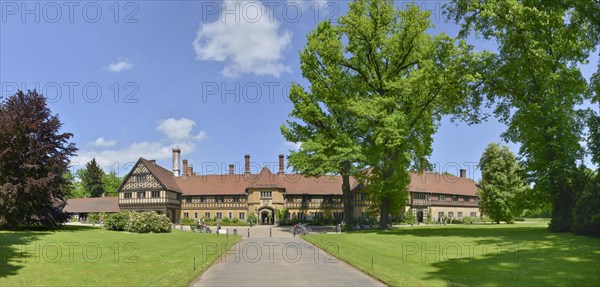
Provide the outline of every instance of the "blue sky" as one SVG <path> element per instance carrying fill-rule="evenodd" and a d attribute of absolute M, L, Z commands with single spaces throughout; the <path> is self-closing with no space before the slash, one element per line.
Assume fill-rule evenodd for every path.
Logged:
<path fill-rule="evenodd" d="M 80 2 L 1 2 L 0 41 L 0 79 L 3 97 L 13 94 L 16 88 L 37 89 L 47 95 L 52 112 L 59 114 L 66 131 L 73 133 L 79 152 L 72 164 L 81 166 L 94 156 L 106 170 L 114 170 L 123 176 L 139 156 L 156 160 L 165 167 L 170 168 L 171 147 L 178 144 L 182 149 L 182 157 L 190 160 L 196 172 L 201 172 L 216 164 L 224 168 L 230 163 L 243 164 L 243 155 L 249 152 L 255 165 L 275 165 L 279 153 L 287 153 L 297 145 L 285 142 L 279 131 L 292 107 L 287 98 L 287 88 L 292 81 L 304 84 L 299 66 L 298 52 L 305 44 L 306 34 L 325 18 L 337 18 L 347 10 L 347 1 L 279 1 L 225 2 L 208 0 L 198 1 Z M 457 173 L 459 167 L 469 169 L 469 177 L 477 179 L 481 175 L 473 169 L 487 143 L 499 141 L 505 126 L 492 119 L 486 123 L 474 126 L 443 122 L 436 135 L 431 160 L 443 172 Z M 443 22 L 441 6 L 445 1 L 415 1 L 424 9 L 431 10 L 433 22 L 438 26 L 431 33 L 445 32 L 454 36 L 458 30 L 455 24 Z M 598 57 L 596 52 L 589 65 L 582 68 L 585 77 L 589 78 L 597 65 Z M 495 49 L 492 43 L 470 42 L 480 49 Z M 517 145 L 508 145 L 517 153 Z M 410 2 L 397 2 L 404 6 Z"/>

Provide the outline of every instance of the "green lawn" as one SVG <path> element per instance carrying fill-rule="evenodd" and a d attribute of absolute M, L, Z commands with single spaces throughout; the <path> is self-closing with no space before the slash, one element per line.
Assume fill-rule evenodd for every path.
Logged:
<path fill-rule="evenodd" d="M 386 283 L 393 286 L 575 286 L 598 286 L 600 279 L 600 239 L 570 234 L 555 234 L 547 231 L 545 220 L 527 223 L 494 225 L 460 225 L 403 227 L 384 232 L 366 231 L 341 234 L 303 236 L 303 238 L 324 249 L 328 252 Z"/>
<path fill-rule="evenodd" d="M 238 236 L 218 236 L 214 234 L 202 234 L 175 231 L 171 233 L 159 234 L 138 234 L 109 231 L 102 228 L 75 226 L 66 226 L 56 231 L 36 231 L 18 232 L 0 231 L 0 258 L 1 262 L 0 279 L 0 286 L 79 286 L 83 285 L 124 286 L 146 286 L 150 285 L 171 286 L 185 286 L 192 281 L 217 259 L 221 251 L 226 250 L 234 243 L 239 240 Z M 196 261 L 196 270 L 194 270 L 194 256 Z"/>

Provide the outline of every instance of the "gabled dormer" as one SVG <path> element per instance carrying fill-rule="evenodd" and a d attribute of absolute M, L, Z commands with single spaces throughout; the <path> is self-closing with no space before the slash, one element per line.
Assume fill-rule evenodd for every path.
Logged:
<path fill-rule="evenodd" d="M 174 179 L 173 173 L 159 166 L 152 160 L 147 160 L 141 157 L 124 179 L 121 185 L 117 190 L 119 199 L 119 206 L 121 210 L 154 210 L 160 213 L 166 214 L 175 222 L 177 215 L 173 210 L 179 210 L 181 205 L 181 192 Z"/>

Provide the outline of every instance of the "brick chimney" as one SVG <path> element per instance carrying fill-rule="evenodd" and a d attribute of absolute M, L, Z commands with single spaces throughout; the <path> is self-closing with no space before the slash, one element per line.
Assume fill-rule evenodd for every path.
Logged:
<path fill-rule="evenodd" d="M 284 156 L 285 155 L 281 154 L 279 156 L 279 169 L 278 174 L 284 174 Z"/>
<path fill-rule="evenodd" d="M 154 165 L 156 164 L 156 160 L 149 160 L 150 163 Z"/>
<path fill-rule="evenodd" d="M 173 170 L 172 168 L 173 175 L 177 177 L 180 176 L 180 157 L 181 149 L 178 147 L 173 147 L 172 150 L 172 156 Z"/>
<path fill-rule="evenodd" d="M 232 174 L 230 175 L 234 174 L 234 164 L 229 164 L 229 174 Z"/>
<path fill-rule="evenodd" d="M 466 178 L 466 170 L 464 169 L 460 169 L 460 177 L 462 178 Z"/>
<path fill-rule="evenodd" d="M 193 166 L 189 165 L 187 168 L 187 172 L 188 176 L 193 176 L 194 174 L 193 170 Z"/>
<path fill-rule="evenodd" d="M 250 174 L 250 156 L 251 155 L 247 154 L 245 156 L 245 174 Z"/>
<path fill-rule="evenodd" d="M 185 159 L 181 162 L 183 162 L 183 176 L 189 176 L 190 174 L 188 172 L 188 161 L 189 160 Z"/>

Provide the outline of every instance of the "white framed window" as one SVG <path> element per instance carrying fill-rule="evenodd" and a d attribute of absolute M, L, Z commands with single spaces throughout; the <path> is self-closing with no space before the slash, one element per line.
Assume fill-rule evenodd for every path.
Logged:
<path fill-rule="evenodd" d="M 197 219 L 198 219 L 198 212 L 195 212 L 194 214 L 194 218 Z"/>
<path fill-rule="evenodd" d="M 204 217 L 204 218 L 209 219 L 211 218 L 211 216 L 210 212 L 205 212 Z"/>
<path fill-rule="evenodd" d="M 243 212 L 239 212 L 238 217 L 238 219 L 243 220 L 245 220 L 245 213 Z"/>
<path fill-rule="evenodd" d="M 463 212 L 458 212 L 458 218 L 462 218 L 463 216 Z"/>
<path fill-rule="evenodd" d="M 184 212 L 184 218 L 187 218 L 185 219 L 189 218 L 189 213 L 188 212 Z"/>
<path fill-rule="evenodd" d="M 217 212 L 216 215 L 216 219 L 222 219 L 222 213 L 221 212 Z"/>
<path fill-rule="evenodd" d="M 439 196 L 439 200 L 442 201 L 446 201 L 446 195 L 440 194 Z"/>
<path fill-rule="evenodd" d="M 448 212 L 448 216 L 449 218 L 453 218 L 454 216 L 454 212 Z"/>
<path fill-rule="evenodd" d="M 228 213 L 228 218 L 231 219 L 233 218 L 233 213 L 231 212 Z"/>
<path fill-rule="evenodd" d="M 260 193 L 260 197 L 263 198 L 272 198 L 272 191 L 261 191 Z"/>
<path fill-rule="evenodd" d="M 470 212 L 470 217 L 477 217 L 477 213 L 475 212 Z"/>

